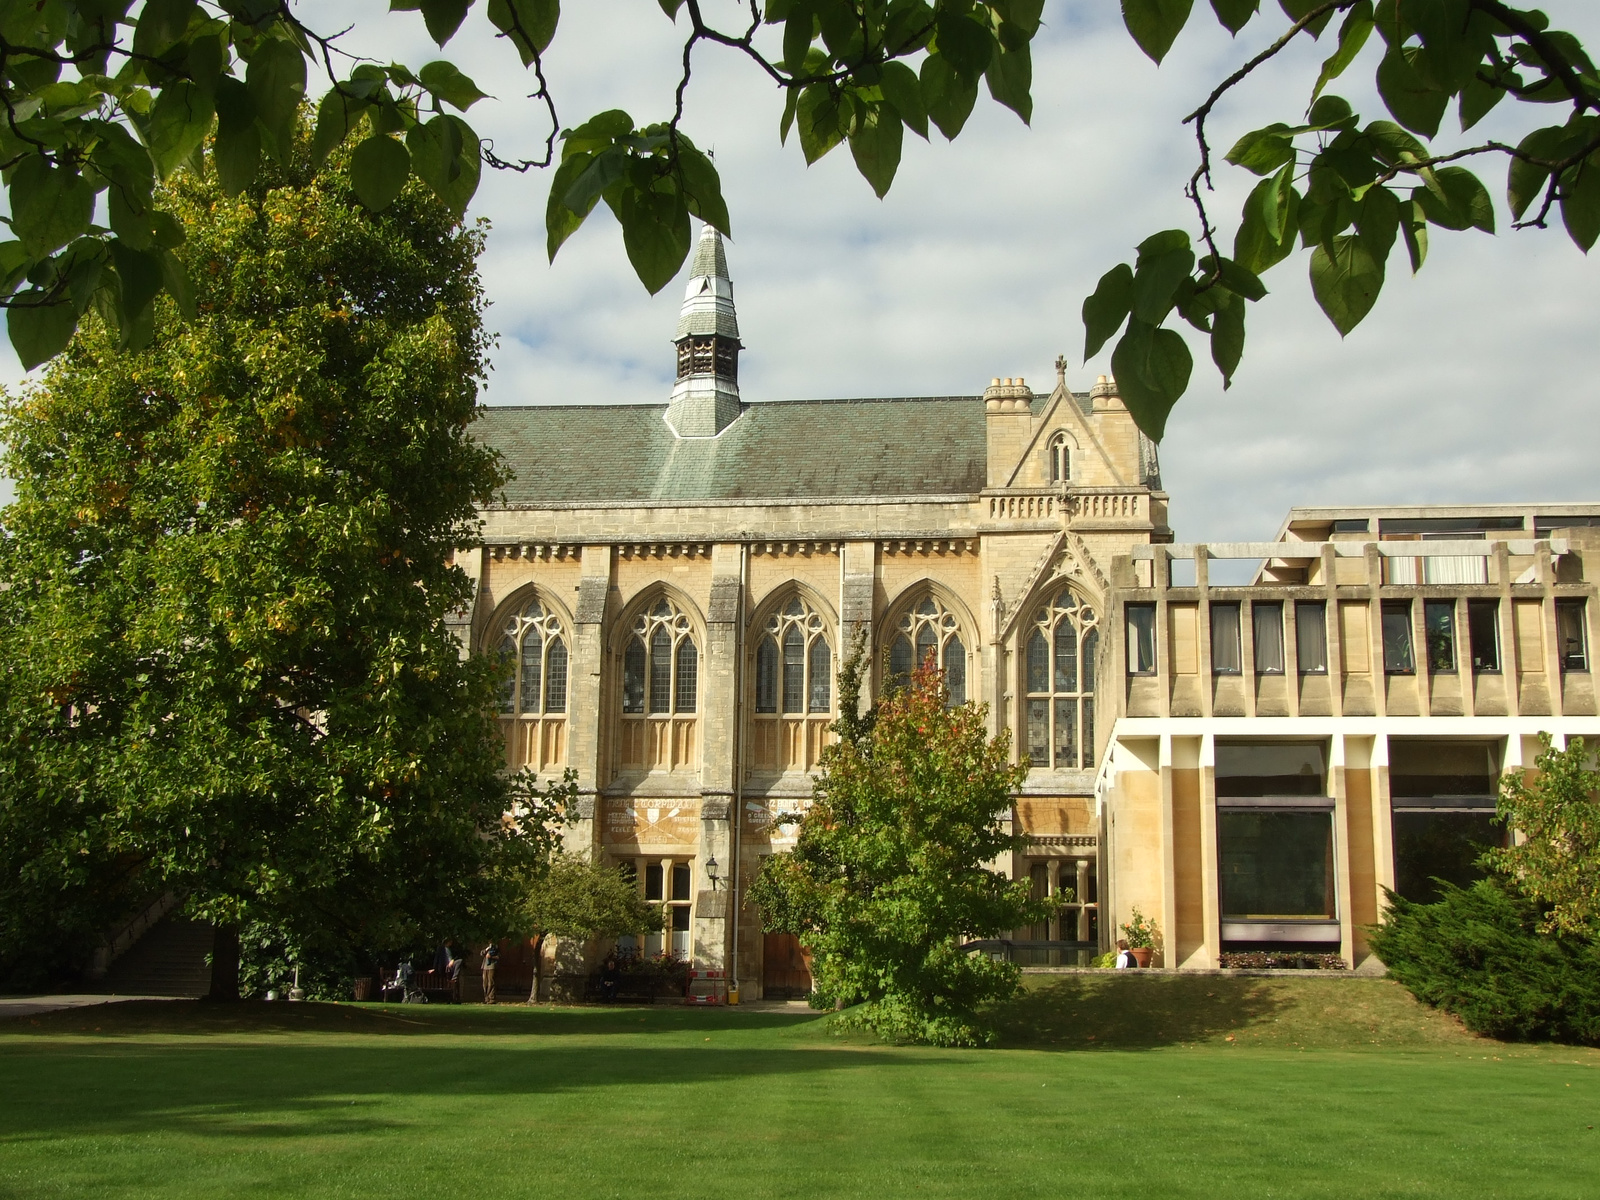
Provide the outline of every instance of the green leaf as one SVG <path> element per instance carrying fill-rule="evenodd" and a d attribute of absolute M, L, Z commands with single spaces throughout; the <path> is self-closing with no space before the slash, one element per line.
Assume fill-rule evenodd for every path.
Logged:
<path fill-rule="evenodd" d="M 785 105 L 780 124 L 780 145 L 786 145 L 788 135 L 797 113 L 800 90 L 795 88 L 786 88 L 785 93 Z"/>
<path fill-rule="evenodd" d="M 1401 201 L 1387 187 L 1375 186 L 1367 191 L 1360 202 L 1356 220 L 1358 235 L 1373 260 L 1381 266 L 1385 265 L 1396 238 L 1401 220 Z"/>
<path fill-rule="evenodd" d="M 679 157 L 684 193 L 689 213 L 711 224 L 726 235 L 731 236 L 730 219 L 721 190 L 719 174 L 711 160 L 680 136 Z"/>
<path fill-rule="evenodd" d="M 1600 156 L 1592 156 L 1577 167 L 1568 171 L 1562 179 L 1560 206 L 1564 224 L 1572 240 L 1587 254 L 1600 236 L 1600 160 Z"/>
<path fill-rule="evenodd" d="M 215 111 L 212 96 L 187 80 L 177 80 L 164 87 L 154 104 L 143 132 L 152 159 L 161 178 L 165 179 L 200 146 L 210 130 Z"/>
<path fill-rule="evenodd" d="M 1449 97 L 1447 93 L 1433 89 L 1414 67 L 1416 48 L 1408 47 L 1401 50 L 1390 49 L 1379 65 L 1376 78 L 1380 94 L 1390 112 L 1401 125 L 1430 139 L 1437 134 Z"/>
<path fill-rule="evenodd" d="M 1269 293 L 1259 277 L 1233 260 L 1225 257 L 1215 261 L 1209 254 L 1199 260 L 1200 270 L 1208 276 L 1217 269 L 1221 286 L 1228 291 L 1249 301 L 1258 301 Z"/>
<path fill-rule="evenodd" d="M 289 42 L 274 38 L 266 38 L 257 43 L 248 64 L 246 79 L 265 138 L 266 148 L 281 164 L 288 165 L 300 105 L 304 98 L 306 87 L 306 62 L 300 50 Z"/>
<path fill-rule="evenodd" d="M 1160 442 L 1171 409 L 1187 387 L 1193 364 L 1191 355 L 1181 336 L 1174 331 L 1156 328 L 1136 319 L 1130 321 L 1128 329 L 1113 352 L 1112 367 L 1122 399 L 1139 428 L 1153 440 Z"/>
<path fill-rule="evenodd" d="M 1181 230 L 1166 230 L 1151 236 L 1139 245 L 1131 303 L 1131 311 L 1135 317 L 1153 326 L 1159 325 L 1171 309 L 1179 282 L 1189 276 L 1196 260 L 1187 232 Z"/>
<path fill-rule="evenodd" d="M 1084 357 L 1086 361 L 1094 356 L 1123 324 L 1131 310 L 1134 276 L 1132 268 L 1124 263 L 1112 268 L 1101 277 L 1093 294 L 1083 302 L 1082 317 L 1086 333 Z"/>
<path fill-rule="evenodd" d="M 1230 292 L 1221 292 L 1218 296 L 1213 316 L 1210 342 L 1212 358 L 1223 378 L 1224 391 L 1230 388 L 1233 376 L 1241 360 L 1245 342 L 1245 301 Z"/>
<path fill-rule="evenodd" d="M 43 258 L 86 231 L 92 216 L 95 192 L 91 184 L 75 171 L 51 166 L 38 155 L 28 155 L 15 167 L 9 184 L 13 231 L 33 258 Z"/>
<path fill-rule="evenodd" d="M 1320 243 L 1313 248 L 1310 267 L 1310 276 L 1314 295 L 1320 307 L 1343 336 L 1355 328 L 1373 307 L 1382 286 L 1384 275 L 1382 266 L 1376 262 L 1360 238 L 1354 234 L 1333 238 L 1331 248 Z"/>
<path fill-rule="evenodd" d="M 213 163 L 224 192 L 230 196 L 237 196 L 254 182 L 259 168 L 261 145 L 260 131 L 255 119 L 255 105 L 244 82 L 224 76 L 219 82 L 216 94 L 218 121 L 216 137 L 213 147 Z M 322 124 L 319 119 L 318 136 L 322 136 Z"/>
<path fill-rule="evenodd" d="M 1505 90 L 1482 79 L 1475 74 L 1459 94 L 1458 112 L 1461 130 L 1465 132 L 1475 125 L 1496 106 L 1506 94 Z"/>
<path fill-rule="evenodd" d="M 63 301 L 47 305 L 39 303 L 45 294 L 37 289 L 30 289 L 15 298 L 8 310 L 8 331 L 12 345 L 24 369 L 31 370 L 64 350 L 76 329 L 77 319 L 71 304 Z"/>
<path fill-rule="evenodd" d="M 359 142 L 350 156 L 350 184 L 363 205 L 375 212 L 386 208 L 398 197 L 411 171 L 411 156 L 404 144 L 388 134 L 374 134 Z"/>
<path fill-rule="evenodd" d="M 798 103 L 798 123 L 800 142 L 807 165 L 812 165 L 843 140 L 838 102 L 825 85 L 815 84 L 804 89 Z"/>
<path fill-rule="evenodd" d="M 1241 223 L 1235 237 L 1233 258 L 1245 269 L 1258 276 L 1287 257 L 1293 248 L 1300 203 L 1299 193 L 1290 187 L 1283 193 L 1281 176 L 1260 181 L 1253 190 L 1243 206 Z"/>
<path fill-rule="evenodd" d="M 658 0 L 659 5 L 667 16 L 675 21 L 676 16 L 678 11 L 681 7 L 683 0 Z"/>
<path fill-rule="evenodd" d="M 959 134 L 974 107 L 977 95 L 977 81 L 964 79 L 942 54 L 934 53 L 925 57 L 920 70 L 921 89 L 929 117 L 947 140 L 954 140 Z"/>
<path fill-rule="evenodd" d="M 961 12 L 959 6 L 941 5 L 936 18 L 935 45 L 940 56 L 946 59 L 962 77 L 975 83 L 988 67 L 996 47 L 994 37 L 986 26 Z"/>
<path fill-rule="evenodd" d="M 904 63 L 899 61 L 890 61 L 883 64 L 881 86 L 885 100 L 890 104 L 906 126 L 926 140 L 929 132 L 928 115 L 923 101 L 920 82 L 916 73 Z"/>
<path fill-rule="evenodd" d="M 1237 34 L 1259 10 L 1260 0 L 1211 0 L 1211 4 L 1219 22 L 1233 34 Z"/>
<path fill-rule="evenodd" d="M 559 0 L 488 0 L 487 13 L 490 22 L 510 39 L 517 50 L 524 66 L 530 65 L 536 57 L 545 51 L 553 39 L 559 20 Z"/>
<path fill-rule="evenodd" d="M 136 56 L 158 58 L 184 39 L 191 19 L 199 9 L 196 0 L 147 0 L 136 21 L 128 22 L 134 26 L 132 51 Z"/>
<path fill-rule="evenodd" d="M 1289 127 L 1279 122 L 1264 128 L 1250 132 L 1241 137 L 1227 153 L 1225 157 L 1228 162 L 1246 169 L 1259 176 L 1274 173 L 1286 164 L 1294 161 L 1293 141 L 1285 134 Z"/>
<path fill-rule="evenodd" d="M 112 239 L 109 245 L 113 262 L 121 285 L 120 299 L 124 328 L 139 317 L 165 285 L 161 254 L 137 250 L 118 239 Z"/>
<path fill-rule="evenodd" d="M 1426 259 L 1428 247 L 1428 237 L 1425 218 L 1416 202 L 1411 202 L 1402 206 L 1402 218 L 1400 226 L 1409 255 L 1413 274 L 1420 270 Z"/>
<path fill-rule="evenodd" d="M 429 34 L 441 48 L 459 29 L 473 0 L 411 0 L 402 5 L 406 8 L 420 8 Z M 401 8 L 402 4 L 391 2 L 391 9 Z"/>
<path fill-rule="evenodd" d="M 1312 10 L 1322 5 L 1325 0 L 1280 0 L 1280 9 L 1294 21 L 1298 21 Z M 1319 38 L 1322 31 L 1330 21 L 1334 11 L 1330 9 L 1309 23 L 1305 28 L 1314 38 Z"/>
<path fill-rule="evenodd" d="M 1340 96 L 1329 94 L 1316 99 L 1309 110 L 1307 125 L 1297 132 L 1303 132 L 1353 128 L 1356 118 L 1348 102 Z"/>
<path fill-rule="evenodd" d="M 1550 168 L 1513 157 L 1510 162 L 1508 173 L 1508 205 L 1514 220 L 1520 220 L 1530 205 L 1544 190 L 1550 175 Z M 1517 147 L 1519 151 L 1545 160 L 1557 160 L 1564 157 L 1562 150 L 1568 131 L 1559 125 L 1536 130 L 1524 137 Z"/>
<path fill-rule="evenodd" d="M 815 10 L 810 3 L 797 3 L 790 12 L 785 23 L 783 38 L 783 68 L 793 75 L 802 71 L 817 31 Z"/>
<path fill-rule="evenodd" d="M 688 211 L 678 196 L 629 186 L 623 190 L 619 216 L 622 224 L 626 251 L 638 277 L 652 295 L 658 292 L 677 274 L 687 256 L 692 242 Z"/>
<path fill-rule="evenodd" d="M 426 64 L 418 72 L 419 81 L 431 94 L 463 111 L 488 95 L 479 89 L 472 80 L 460 72 L 452 63 L 440 60 Z"/>
<path fill-rule="evenodd" d="M 1373 9 L 1370 0 L 1359 0 L 1347 14 L 1341 26 L 1338 45 L 1334 54 L 1324 61 L 1321 72 L 1312 93 L 1313 102 L 1330 82 L 1341 75 L 1363 48 L 1374 27 Z"/>
<path fill-rule="evenodd" d="M 163 282 L 166 290 L 171 296 L 184 319 L 193 321 L 198 314 L 196 296 L 191 279 L 182 260 L 170 251 L 164 251 L 161 256 Z"/>
<path fill-rule="evenodd" d="M 849 136 L 850 149 L 858 169 L 880 200 L 891 186 L 901 158 L 903 127 L 900 119 L 894 111 L 881 104 L 868 106 L 866 114 Z"/>
<path fill-rule="evenodd" d="M 568 205 L 567 198 L 592 161 L 589 155 L 574 155 L 563 160 L 553 177 L 546 207 L 547 249 L 548 258 L 552 262 L 560 247 L 582 223 L 599 199 L 600 189 L 594 191 L 577 211 Z"/>
<path fill-rule="evenodd" d="M 1158 64 L 1162 61 L 1187 21 L 1192 9 L 1192 0 L 1122 0 L 1123 16 L 1126 28 L 1143 51 Z"/>
<path fill-rule="evenodd" d="M 622 146 L 612 145 L 586 159 L 583 170 L 575 176 L 572 184 L 562 198 L 565 205 L 574 212 L 587 213 L 603 193 L 624 174 L 627 166 L 627 154 Z"/>
<path fill-rule="evenodd" d="M 1390 121 L 1376 120 L 1367 125 L 1362 134 L 1372 145 L 1375 154 L 1389 165 L 1401 165 L 1417 162 L 1429 156 L 1426 148 L 1412 135 Z"/>
<path fill-rule="evenodd" d="M 1027 124 L 1031 122 L 1032 104 L 1031 92 L 1032 76 L 1031 53 L 1025 42 L 1020 48 L 1013 50 L 998 47 L 985 74 L 990 94 L 994 100 L 1015 112 Z"/>
<path fill-rule="evenodd" d="M 424 124 L 416 125 L 407 136 L 407 147 L 410 152 L 412 169 L 459 218 L 463 214 L 477 188 L 481 172 L 481 143 L 472 129 L 460 118 L 453 115 L 439 115 Z"/>
<path fill-rule="evenodd" d="M 1495 230 L 1493 207 L 1486 189 L 1473 173 L 1463 167 L 1447 166 L 1434 171 L 1436 188 L 1419 187 L 1413 191 L 1413 196 L 1430 222 L 1443 228 L 1461 230 L 1475 227 L 1491 235 Z"/>
<path fill-rule="evenodd" d="M 313 165 L 320 167 L 332 150 L 342 145 L 369 105 L 368 101 L 344 95 L 339 88 L 333 88 L 320 101 L 311 149 Z"/>

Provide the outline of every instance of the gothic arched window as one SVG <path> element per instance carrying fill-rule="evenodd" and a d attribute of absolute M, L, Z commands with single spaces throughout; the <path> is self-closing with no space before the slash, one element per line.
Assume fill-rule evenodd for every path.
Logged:
<path fill-rule="evenodd" d="M 889 659 L 890 687 L 907 687 L 913 669 L 930 662 L 935 668 L 944 671 L 950 706 L 965 703 L 967 698 L 967 652 L 961 637 L 958 620 L 936 599 L 930 594 L 913 606 L 898 622 L 890 644 Z"/>
<path fill-rule="evenodd" d="M 567 707 L 569 649 L 567 635 L 558 616 L 536 597 L 509 619 L 498 648 L 511 659 L 511 669 L 501 689 L 500 709 L 510 765 L 514 767 L 529 766 L 539 770 L 564 762 L 565 718 Z"/>
<path fill-rule="evenodd" d="M 1043 767 L 1086 768 L 1094 766 L 1094 699 L 1096 656 L 1098 641 L 1098 613 L 1068 589 L 1063 589 L 1036 611 L 1026 644 L 1027 742 L 1030 764 Z"/>
<path fill-rule="evenodd" d="M 833 675 L 832 652 L 824 619 L 803 600 L 794 596 L 765 620 L 755 646 L 754 713 L 752 720 L 752 767 L 764 771 L 801 771 L 813 769 L 828 741 L 833 701 Z"/>
<path fill-rule="evenodd" d="M 1049 479 L 1051 483 L 1059 483 L 1071 481 L 1071 465 L 1072 447 L 1066 433 L 1057 433 L 1051 440 L 1048 447 Z"/>
<path fill-rule="evenodd" d="M 635 617 L 623 650 L 621 696 L 623 721 L 622 766 L 661 770 L 692 766 L 695 753 L 695 715 L 698 705 L 698 651 L 689 617 L 664 597 Z"/>

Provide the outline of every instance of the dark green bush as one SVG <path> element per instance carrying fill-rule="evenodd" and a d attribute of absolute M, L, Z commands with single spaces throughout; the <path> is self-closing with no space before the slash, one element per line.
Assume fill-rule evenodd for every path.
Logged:
<path fill-rule="evenodd" d="M 1223 952 L 1220 957 L 1220 966 L 1226 969 L 1287 969 L 1310 970 L 1348 970 L 1348 964 L 1338 954 L 1288 951 L 1251 951 L 1247 952 Z"/>
<path fill-rule="evenodd" d="M 1463 889 L 1443 882 L 1439 902 L 1419 905 L 1391 893 L 1383 924 L 1371 935 L 1371 945 L 1392 975 L 1422 1001 L 1456 1015 L 1472 1031 L 1505 1040 L 1540 1040 L 1600 1044 L 1600 946 L 1586 938 L 1540 934 L 1535 928 L 1542 914 L 1538 904 L 1522 895 L 1501 877 L 1490 877 Z"/>

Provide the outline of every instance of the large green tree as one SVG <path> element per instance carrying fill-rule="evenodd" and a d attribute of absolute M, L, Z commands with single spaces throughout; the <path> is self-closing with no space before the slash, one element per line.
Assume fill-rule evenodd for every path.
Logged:
<path fill-rule="evenodd" d="M 504 478 L 495 456 L 469 436 L 487 345 L 476 265 L 483 234 L 414 182 L 378 215 L 358 204 L 344 150 L 316 170 L 307 128 L 286 153 L 231 197 L 212 170 L 177 172 L 161 194 L 194 279 L 188 320 L 169 297 L 154 299 L 147 347 L 120 352 L 115 331 L 94 313 L 38 384 L 7 398 L 0 433 L 15 490 L 0 548 L 0 960 L 46 965 L 50 953 L 70 953 L 130 899 L 170 888 L 186 896 L 190 912 L 230 929 L 250 920 L 277 926 L 309 954 L 333 944 L 397 948 L 437 933 L 499 932 L 532 862 L 547 856 L 562 789 L 536 794 L 523 776 L 507 776 L 493 714 L 497 661 L 464 660 L 443 618 L 471 601 L 471 583 L 450 556 L 475 538 L 476 514 Z M 216 986 L 226 993 L 232 979 L 224 943 Z"/>
<path fill-rule="evenodd" d="M 767 929 L 794 933 L 812 955 L 815 991 L 820 1001 L 849 1007 L 844 1021 L 892 1038 L 948 1045 L 981 1045 L 992 1036 L 980 1012 L 985 1004 L 1011 996 L 1018 985 L 1018 967 L 961 949 L 963 944 L 1048 918 L 1058 901 L 1031 899 L 1028 880 L 1010 880 L 990 865 L 1022 842 L 1005 827 L 1013 797 L 1028 769 L 1010 762 L 1008 733 L 988 738 L 986 705 L 950 706 L 940 673 L 919 668 L 908 687 L 890 694 L 864 722 L 842 701 L 859 692 L 860 648 L 842 672 L 840 739 L 825 753 L 811 806 L 802 819 L 794 852 L 767 857 L 751 892 Z"/>
<path fill-rule="evenodd" d="M 532 938 L 535 970 L 529 1001 L 537 1001 L 540 989 L 545 941 L 552 937 L 582 942 L 658 930 L 663 926 L 660 906 L 649 904 L 641 894 L 636 880 L 616 867 L 598 862 L 588 856 L 557 854 L 530 878 L 524 898 L 514 915 L 514 931 Z"/>
<path fill-rule="evenodd" d="M 1518 887 L 1543 905 L 1540 931 L 1581 935 L 1600 940 L 1600 771 L 1594 770 L 1594 753 L 1581 738 L 1572 738 L 1564 749 L 1556 749 L 1549 734 L 1540 734 L 1541 747 L 1531 779 L 1516 771 L 1503 776 L 1498 808 L 1500 821 L 1519 835 L 1512 843 L 1488 853 L 1489 864 L 1515 881 Z"/>

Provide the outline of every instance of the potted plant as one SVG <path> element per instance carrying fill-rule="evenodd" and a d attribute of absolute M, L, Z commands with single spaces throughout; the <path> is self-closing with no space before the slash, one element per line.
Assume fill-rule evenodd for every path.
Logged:
<path fill-rule="evenodd" d="M 1157 924 L 1143 915 L 1136 906 L 1131 911 L 1130 921 L 1122 925 L 1121 928 L 1136 962 L 1141 969 L 1149 967 L 1159 933 Z"/>

